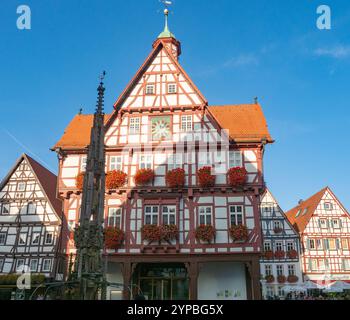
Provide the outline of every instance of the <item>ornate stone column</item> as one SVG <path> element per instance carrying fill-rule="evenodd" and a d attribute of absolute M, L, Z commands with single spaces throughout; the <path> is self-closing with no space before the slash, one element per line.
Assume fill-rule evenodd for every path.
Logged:
<path fill-rule="evenodd" d="M 198 283 L 199 267 L 198 262 L 194 261 L 196 262 L 191 262 L 186 264 L 189 280 L 189 299 L 192 300 L 197 300 L 198 298 Z"/>

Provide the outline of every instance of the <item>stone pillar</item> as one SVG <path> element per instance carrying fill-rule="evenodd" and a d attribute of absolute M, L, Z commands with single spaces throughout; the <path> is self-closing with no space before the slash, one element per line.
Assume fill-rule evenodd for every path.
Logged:
<path fill-rule="evenodd" d="M 248 263 L 246 263 L 247 273 L 247 296 L 248 300 L 261 300 L 262 298 L 261 294 L 260 273 L 260 268 L 259 257 L 253 257 L 251 261 Z"/>

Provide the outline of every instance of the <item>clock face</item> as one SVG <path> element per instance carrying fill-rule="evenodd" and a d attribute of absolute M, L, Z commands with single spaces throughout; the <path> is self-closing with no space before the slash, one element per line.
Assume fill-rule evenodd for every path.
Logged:
<path fill-rule="evenodd" d="M 169 140 L 171 135 L 170 124 L 170 117 L 164 116 L 160 117 L 156 117 L 152 118 L 151 123 L 152 140 Z"/>

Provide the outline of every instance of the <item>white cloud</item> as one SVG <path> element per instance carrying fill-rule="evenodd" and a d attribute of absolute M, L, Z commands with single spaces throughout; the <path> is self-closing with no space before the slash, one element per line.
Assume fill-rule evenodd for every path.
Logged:
<path fill-rule="evenodd" d="M 318 56 L 324 56 L 331 57 L 337 59 L 345 58 L 349 56 L 350 56 L 350 46 L 339 45 L 334 47 L 328 48 L 319 48 L 314 51 L 314 55 L 315 54 Z"/>
<path fill-rule="evenodd" d="M 226 61 L 223 66 L 228 68 L 229 67 L 238 67 L 250 65 L 258 65 L 259 61 L 259 59 L 253 54 L 250 53 L 246 54 L 241 54 Z"/>

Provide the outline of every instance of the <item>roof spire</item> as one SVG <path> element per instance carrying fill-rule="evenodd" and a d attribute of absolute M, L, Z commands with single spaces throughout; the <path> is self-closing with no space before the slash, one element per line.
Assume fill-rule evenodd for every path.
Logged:
<path fill-rule="evenodd" d="M 104 93 L 105 89 L 103 85 L 104 85 L 103 81 L 106 74 L 106 73 L 107 72 L 103 71 L 99 78 L 100 78 L 100 83 L 98 89 L 97 88 L 98 93 L 98 97 L 95 114 L 98 115 L 102 115 L 103 113 L 104 97 Z"/>
<path fill-rule="evenodd" d="M 168 19 L 169 11 L 166 7 L 164 10 L 165 22 L 165 26 L 163 32 L 157 37 L 160 38 L 175 38 L 175 35 L 171 33 L 168 27 Z"/>

